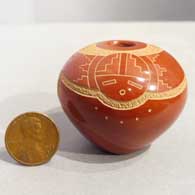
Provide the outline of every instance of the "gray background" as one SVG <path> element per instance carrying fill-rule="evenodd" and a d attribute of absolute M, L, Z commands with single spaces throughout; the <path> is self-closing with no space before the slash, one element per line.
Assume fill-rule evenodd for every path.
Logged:
<path fill-rule="evenodd" d="M 125 0 L 59 0 L 19 0 L 15 1 L 11 0 L 0 0 L 0 23 L 6 24 L 13 23 L 31 23 L 54 22 L 75 22 L 84 21 L 88 22 L 93 21 L 140 21 L 153 20 L 157 21 L 162 20 L 195 20 L 195 1 L 193 0 Z"/>
<path fill-rule="evenodd" d="M 195 109 L 195 90 L 194 86 L 195 80 L 195 57 L 194 53 L 195 49 L 194 39 L 195 31 L 195 22 L 130 22 L 128 23 L 71 23 L 27 25 L 0 25 L 0 127 L 0 195 L 7 195 L 121 195 L 195 195 L 195 127 L 194 123 Z M 95 41 L 113 39 L 117 38 L 139 40 L 157 45 L 167 50 L 179 61 L 186 73 L 189 89 L 188 100 L 184 110 L 176 122 L 158 139 L 154 142 L 150 149 L 140 153 L 125 155 L 111 155 L 100 151 L 94 145 L 87 141 L 71 123 L 61 109 L 56 92 L 57 79 L 62 66 L 75 51 L 84 46 Z M 60 132 L 60 146 L 58 151 L 49 163 L 35 167 L 27 167 L 19 165 L 9 157 L 4 146 L 4 133 L 7 126 L 12 119 L 19 114 L 28 111 L 34 111 L 46 113 L 56 122 Z"/>

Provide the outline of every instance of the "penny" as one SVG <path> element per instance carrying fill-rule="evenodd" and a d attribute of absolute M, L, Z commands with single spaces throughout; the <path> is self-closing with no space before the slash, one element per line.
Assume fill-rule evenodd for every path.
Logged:
<path fill-rule="evenodd" d="M 24 165 L 30 165 L 28 166 L 39 165 L 48 162 L 52 157 L 55 153 L 58 147 L 59 139 L 59 135 L 58 130 L 55 124 L 51 119 L 44 115 L 40 113 L 33 112 L 29 112 L 20 115 L 13 120 L 9 125 L 6 131 L 5 138 L 5 144 L 8 152 L 11 156 L 13 158 L 20 163 Z"/>

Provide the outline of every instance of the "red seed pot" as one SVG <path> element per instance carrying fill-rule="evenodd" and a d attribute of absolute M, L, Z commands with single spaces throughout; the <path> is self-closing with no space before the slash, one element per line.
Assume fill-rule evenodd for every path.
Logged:
<path fill-rule="evenodd" d="M 118 154 L 128 153 L 142 149 L 148 146 L 169 127 L 176 120 L 183 108 L 186 100 L 187 90 L 186 78 L 182 69 L 178 63 L 169 53 L 158 47 L 141 42 L 116 40 L 114 41 L 106 41 L 90 45 L 80 50 L 71 57 L 65 65 L 60 74 L 58 85 L 58 93 L 61 104 L 65 112 L 73 123 L 87 138 L 100 147 L 110 152 Z"/>

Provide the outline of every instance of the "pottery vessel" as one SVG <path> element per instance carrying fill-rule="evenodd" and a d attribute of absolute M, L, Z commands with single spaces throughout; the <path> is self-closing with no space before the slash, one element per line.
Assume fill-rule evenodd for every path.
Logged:
<path fill-rule="evenodd" d="M 120 154 L 128 153 L 148 147 L 151 143 L 173 124 L 183 109 L 186 100 L 187 92 L 187 86 L 185 74 L 178 62 L 167 52 L 160 48 L 153 45 L 135 41 L 116 40 L 100 42 L 90 45 L 76 52 L 66 63 L 61 72 L 58 83 L 58 95 L 63 109 L 75 126 L 81 131 L 84 136 L 103 149 L 113 153 Z"/>

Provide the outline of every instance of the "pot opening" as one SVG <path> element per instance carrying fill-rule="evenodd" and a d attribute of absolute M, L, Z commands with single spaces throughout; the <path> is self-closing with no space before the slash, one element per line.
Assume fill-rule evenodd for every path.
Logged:
<path fill-rule="evenodd" d="M 118 40 L 120 41 L 112 41 L 112 43 L 111 43 L 113 46 L 125 48 L 133 47 L 137 44 L 131 41 L 122 41 Z"/>

